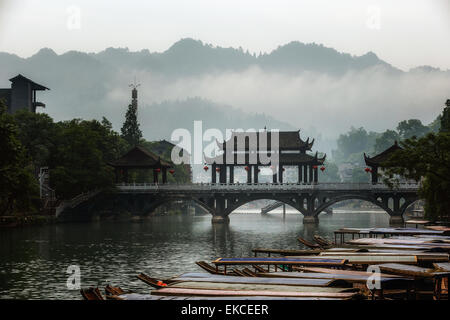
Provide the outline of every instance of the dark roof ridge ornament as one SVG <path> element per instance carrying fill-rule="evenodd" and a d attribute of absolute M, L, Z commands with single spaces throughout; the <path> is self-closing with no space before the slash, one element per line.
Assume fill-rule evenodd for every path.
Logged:
<path fill-rule="evenodd" d="M 134 89 L 136 89 L 141 85 L 140 83 L 138 84 L 136 80 L 136 76 L 134 76 L 134 82 L 128 86 Z"/>

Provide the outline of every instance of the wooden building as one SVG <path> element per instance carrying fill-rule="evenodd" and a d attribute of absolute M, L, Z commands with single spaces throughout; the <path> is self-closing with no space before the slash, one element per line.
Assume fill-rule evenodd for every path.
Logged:
<path fill-rule="evenodd" d="M 49 90 L 48 88 L 33 81 L 20 74 L 15 77 L 8 80 L 11 81 L 11 88 L 0 89 L 0 99 L 3 99 L 7 107 L 7 112 L 12 114 L 19 110 L 24 109 L 29 111 L 35 113 L 37 107 L 41 107 L 45 108 L 45 104 L 37 101 L 36 95 L 36 91 L 42 91 Z"/>
<path fill-rule="evenodd" d="M 151 152 L 140 146 L 135 146 L 123 156 L 108 164 L 115 168 L 116 183 L 122 182 L 129 183 L 129 170 L 135 169 L 146 170 L 152 170 L 153 172 L 154 183 L 159 183 L 159 175 L 161 172 L 162 183 L 167 183 L 167 171 L 174 166 L 172 163 L 162 160 L 161 157 Z"/>
<path fill-rule="evenodd" d="M 314 156 L 306 153 L 311 150 L 315 140 L 309 141 L 309 138 L 305 141 L 300 138 L 299 131 L 282 131 L 278 132 L 278 148 L 272 148 L 271 143 L 272 136 L 270 131 L 256 132 L 233 132 L 231 138 L 225 142 L 221 143 L 218 142 L 218 147 L 223 153 L 219 156 L 212 158 L 205 157 L 206 166 L 211 165 L 212 183 L 217 183 L 217 174 L 219 177 L 219 183 L 234 183 L 234 168 L 237 166 L 243 166 L 247 172 L 247 183 L 258 183 L 258 178 L 261 167 L 270 166 L 273 173 L 273 183 L 283 183 L 283 178 L 285 167 L 290 166 L 298 167 L 298 183 L 318 183 L 318 170 L 320 165 L 324 169 L 323 165 L 326 155 L 319 159 L 317 151 Z M 268 164 L 266 160 L 274 153 L 278 153 L 278 164 Z M 261 160 L 264 155 L 264 161 Z M 227 171 L 229 177 L 227 180 Z"/>
<path fill-rule="evenodd" d="M 387 161 L 391 155 L 393 153 L 398 150 L 399 150 L 403 149 L 399 146 L 397 141 L 395 141 L 393 145 L 382 152 L 372 157 L 367 156 L 364 152 L 364 158 L 366 165 L 371 168 L 365 170 L 371 173 L 371 180 L 373 184 L 375 184 L 379 182 L 379 171 L 383 166 L 382 167 L 383 162 Z"/>

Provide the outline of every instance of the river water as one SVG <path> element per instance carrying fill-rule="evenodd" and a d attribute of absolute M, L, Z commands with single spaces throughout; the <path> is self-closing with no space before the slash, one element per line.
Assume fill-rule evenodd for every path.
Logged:
<path fill-rule="evenodd" d="M 333 231 L 341 227 L 385 227 L 389 225 L 389 216 L 383 211 L 349 211 L 337 210 L 331 215 L 321 214 L 319 225 L 302 224 L 302 215 L 298 213 L 288 212 L 284 220 L 279 210 L 264 216 L 254 210 L 230 214 L 230 225 L 211 225 L 211 216 L 192 216 L 186 215 L 153 217 L 137 222 L 101 221 L 86 223 L 72 223 L 9 229 L 0 229 L 0 298 L 29 299 L 80 299 L 79 290 L 68 290 L 66 283 L 70 274 L 66 271 L 71 264 L 80 267 L 81 287 L 98 286 L 102 289 L 108 283 L 141 293 L 147 293 L 150 288 L 135 277 L 138 273 L 143 272 L 156 277 L 169 277 L 185 272 L 199 272 L 203 271 L 193 262 L 200 260 L 210 261 L 218 257 L 227 257 L 252 256 L 251 249 L 257 247 L 295 249 L 303 248 L 296 239 L 297 235 L 310 239 L 315 233 L 334 240 Z"/>

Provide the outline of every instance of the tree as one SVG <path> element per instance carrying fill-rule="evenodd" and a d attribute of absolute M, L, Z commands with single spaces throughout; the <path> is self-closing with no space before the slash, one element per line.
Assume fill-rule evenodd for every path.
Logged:
<path fill-rule="evenodd" d="M 18 137 L 25 148 L 27 157 L 31 160 L 35 168 L 36 169 L 47 164 L 47 160 L 49 156 L 50 150 L 53 146 L 54 142 L 53 140 L 55 133 L 55 125 L 52 118 L 46 114 L 42 113 L 35 113 L 25 110 L 19 110 L 14 115 L 18 128 Z"/>
<path fill-rule="evenodd" d="M 442 115 L 440 119 L 440 132 L 450 132 L 450 100 L 449 98 L 446 102 L 446 106 L 443 111 Z"/>
<path fill-rule="evenodd" d="M 56 191 L 58 197 L 65 199 L 71 198 L 81 193 L 104 188 L 112 187 L 114 183 L 114 174 L 112 168 L 108 165 L 108 161 L 117 158 L 118 154 L 125 144 L 121 138 L 115 133 L 111 132 L 111 129 L 104 120 L 102 124 L 96 120 L 88 121 L 84 121 L 77 119 L 56 123 L 56 131 L 54 147 L 51 151 L 49 160 L 50 174 L 52 178 L 50 179 L 51 185 Z"/>
<path fill-rule="evenodd" d="M 430 133 L 420 138 L 414 137 L 404 140 L 401 144 L 403 149 L 395 151 L 382 166 L 386 167 L 384 181 L 392 186 L 395 185 L 396 181 L 388 177 L 393 174 L 398 174 L 409 179 L 413 179 L 417 181 L 422 181 L 420 189 L 420 194 L 421 198 L 425 199 L 425 213 L 427 218 L 434 220 L 439 219 L 449 219 L 450 215 L 450 124 L 445 120 L 448 115 L 450 105 L 444 109 L 441 119 L 441 129 L 439 133 Z"/>
<path fill-rule="evenodd" d="M 375 150 L 374 150 L 377 154 L 385 150 L 391 146 L 396 142 L 394 141 L 399 141 L 401 137 L 400 136 L 396 131 L 392 130 L 387 130 L 384 132 L 376 139 L 374 147 Z"/>
<path fill-rule="evenodd" d="M 411 119 L 409 120 L 404 120 L 399 123 L 397 127 L 398 132 L 402 139 L 406 139 L 415 136 L 419 138 L 431 131 L 431 130 L 428 126 L 423 125 L 421 121 L 417 119 Z"/>
<path fill-rule="evenodd" d="M 324 182 L 339 182 L 341 181 L 340 177 L 338 173 L 338 169 L 337 165 L 333 162 L 327 160 L 324 162 L 325 170 L 321 173 L 319 173 L 319 181 Z"/>
<path fill-rule="evenodd" d="M 2 153 L 0 160 L 0 214 L 2 215 L 15 213 L 19 211 L 28 211 L 36 208 L 38 197 L 38 186 L 30 168 L 25 149 L 18 138 L 19 133 L 17 125 L 13 117 L 6 112 L 6 107 L 0 100 L 0 149 Z"/>
<path fill-rule="evenodd" d="M 352 127 L 350 131 L 346 134 L 341 134 L 337 141 L 337 150 L 333 150 L 333 157 L 338 163 L 347 162 L 351 161 L 350 158 L 357 159 L 361 162 L 363 152 L 368 152 L 372 147 L 376 138 L 376 133 L 372 132 L 368 133 L 363 127 L 357 129 Z"/>
<path fill-rule="evenodd" d="M 430 131 L 435 133 L 439 132 L 441 124 L 441 115 L 439 115 L 435 120 L 428 125 L 428 126 L 430 129 Z"/>
<path fill-rule="evenodd" d="M 139 127 L 139 124 L 137 120 L 137 105 L 130 104 L 128 107 L 125 118 L 125 121 L 121 129 L 122 137 L 124 139 L 132 146 L 138 145 L 142 137 L 142 133 Z"/>

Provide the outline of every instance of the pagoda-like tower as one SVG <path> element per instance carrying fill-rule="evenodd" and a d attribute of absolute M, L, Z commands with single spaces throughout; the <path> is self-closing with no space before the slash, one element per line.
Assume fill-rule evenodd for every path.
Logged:
<path fill-rule="evenodd" d="M 132 100 L 131 104 L 135 110 L 136 108 L 137 110 L 138 102 L 137 98 L 138 94 L 137 87 L 135 86 L 133 86 L 132 93 Z"/>
<path fill-rule="evenodd" d="M 133 108 L 133 109 L 137 110 L 138 104 L 138 92 L 137 88 L 141 85 L 136 83 L 136 77 L 134 80 L 134 83 L 129 85 L 132 89 L 132 100 L 131 104 Z"/>

